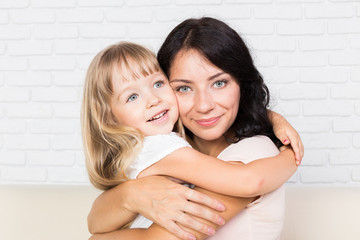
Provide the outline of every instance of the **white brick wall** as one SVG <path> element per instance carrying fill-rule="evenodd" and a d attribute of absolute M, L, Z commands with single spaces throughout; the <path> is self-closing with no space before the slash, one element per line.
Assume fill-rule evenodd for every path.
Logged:
<path fill-rule="evenodd" d="M 48 184 L 88 184 L 82 150 L 79 116 L 84 76 L 90 61 L 97 52 L 109 44 L 122 40 L 134 41 L 145 45 L 156 51 L 172 28 L 181 21 L 190 17 L 213 16 L 223 20 L 243 34 L 251 49 L 257 64 L 271 90 L 273 108 L 287 117 L 300 132 L 306 148 L 306 155 L 297 173 L 289 180 L 289 184 L 321 184 L 360 185 L 360 0 L 213 0 L 209 1 L 145 0 L 0 0 L 0 184 L 15 183 Z"/>

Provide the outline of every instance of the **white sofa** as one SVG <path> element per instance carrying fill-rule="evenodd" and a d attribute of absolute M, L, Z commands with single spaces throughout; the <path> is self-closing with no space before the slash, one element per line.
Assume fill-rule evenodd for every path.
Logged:
<path fill-rule="evenodd" d="M 0 185 L 0 240 L 77 240 L 88 239 L 89 235 L 87 230 L 86 217 L 93 201 L 100 192 L 89 186 L 42 186 L 26 185 L 22 186 L 6 185 Z M 287 186 L 286 219 L 282 236 L 282 240 L 360 240 L 360 187 L 306 187 Z"/>

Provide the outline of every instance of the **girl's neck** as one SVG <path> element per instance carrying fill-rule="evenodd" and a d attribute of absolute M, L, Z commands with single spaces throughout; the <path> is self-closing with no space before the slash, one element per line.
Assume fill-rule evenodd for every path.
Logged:
<path fill-rule="evenodd" d="M 225 137 L 222 137 L 218 139 L 209 141 L 210 140 L 205 140 L 194 136 L 193 141 L 197 149 L 201 152 L 210 156 L 217 157 L 224 149 L 230 145 L 231 144 L 227 141 L 226 141 Z"/>

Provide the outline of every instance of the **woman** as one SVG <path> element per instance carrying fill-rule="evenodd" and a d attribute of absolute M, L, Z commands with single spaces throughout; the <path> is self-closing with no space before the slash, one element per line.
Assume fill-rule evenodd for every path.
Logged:
<path fill-rule="evenodd" d="M 267 107 L 269 100 L 269 94 L 261 76 L 253 64 L 249 51 L 239 35 L 232 29 L 222 22 L 209 18 L 204 18 L 197 20 L 189 19 L 177 26 L 169 35 L 162 46 L 158 54 L 158 59 L 164 71 L 168 76 L 172 87 L 176 93 L 179 104 L 180 117 L 186 129 L 189 139 L 197 149 L 204 153 L 230 161 L 246 163 L 258 158 L 277 154 L 273 144 L 268 142 L 269 137 L 274 143 L 279 144 L 272 130 L 272 126 L 268 118 Z M 131 186 L 121 185 L 105 193 L 97 199 L 89 216 L 89 223 L 90 229 L 100 229 L 104 232 L 114 230 L 121 226 L 134 216 L 134 212 L 138 212 L 163 225 L 182 238 L 193 239 L 193 235 L 187 233 L 188 230 L 198 237 L 206 237 L 189 229 L 183 230 L 172 221 L 168 224 L 162 223 L 155 215 L 162 211 L 162 206 L 151 212 L 151 205 L 146 201 L 158 204 L 158 197 L 148 197 L 147 193 L 158 195 L 159 191 L 148 189 L 158 185 L 152 177 L 147 183 L 145 178 L 140 183 L 130 182 Z M 239 238 L 250 239 L 249 235 L 254 235 L 256 239 L 263 239 L 263 235 L 270 239 L 276 239 L 280 234 L 283 218 L 283 187 L 271 193 L 242 199 L 235 199 L 224 196 L 214 195 L 224 202 L 228 210 L 222 213 L 226 220 L 236 215 L 232 222 L 226 225 L 214 237 L 220 239 L 228 239 L 232 236 Z M 207 225 L 217 228 L 211 222 L 201 223 L 188 215 L 193 214 L 214 222 L 223 223 L 218 215 L 205 208 L 200 208 L 194 203 L 182 203 L 180 208 L 173 208 L 168 212 L 180 210 L 182 214 L 173 214 L 170 218 L 184 226 L 193 228 L 209 235 L 215 233 Z M 141 239 L 145 233 L 146 239 L 170 239 L 174 237 L 165 230 L 154 225 L 148 231 L 136 230 L 117 231 L 110 234 L 95 236 L 101 239 L 123 237 L 135 239 Z M 187 199 L 205 204 L 211 207 L 220 206 L 218 202 L 196 192 L 181 188 L 182 195 Z M 253 224 L 249 224 L 249 216 L 257 221 Z M 298 152 L 302 155 L 302 148 L 301 141 L 297 140 L 300 144 Z M 109 227 L 100 226 L 98 222 L 103 222 Z M 130 196 L 134 198 L 131 202 L 125 198 Z M 245 211 L 235 214 L 246 206 Z M 198 195 L 192 196 L 185 196 L 189 193 Z M 293 166 L 289 166 L 290 171 L 294 171 Z M 297 136 L 291 141 L 296 143 Z M 165 195 L 160 190 L 160 197 Z M 296 156 L 299 161 L 302 156 Z M 169 199 L 165 196 L 165 203 Z M 256 135 L 265 135 L 257 138 Z M 169 183 L 170 188 L 175 186 Z M 271 211 L 278 208 L 277 212 Z M 286 139 L 283 135 L 280 139 Z M 256 218 L 258 212 L 260 217 Z"/>

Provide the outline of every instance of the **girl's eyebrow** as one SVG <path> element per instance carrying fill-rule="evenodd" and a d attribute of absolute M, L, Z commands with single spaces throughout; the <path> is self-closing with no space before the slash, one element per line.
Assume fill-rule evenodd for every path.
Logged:
<path fill-rule="evenodd" d="M 193 82 L 191 80 L 181 79 L 173 79 L 168 81 L 170 82 L 168 83 L 176 82 L 189 83 Z M 209 82 L 210 81 L 226 73 L 224 72 L 220 72 L 218 73 L 213 75 L 208 78 Z"/>
<path fill-rule="evenodd" d="M 119 90 L 117 91 L 119 92 L 114 92 L 116 96 L 116 99 L 119 100 L 120 100 L 120 97 L 125 93 L 131 89 L 131 86 L 130 85 L 126 86 L 126 87 Z"/>

